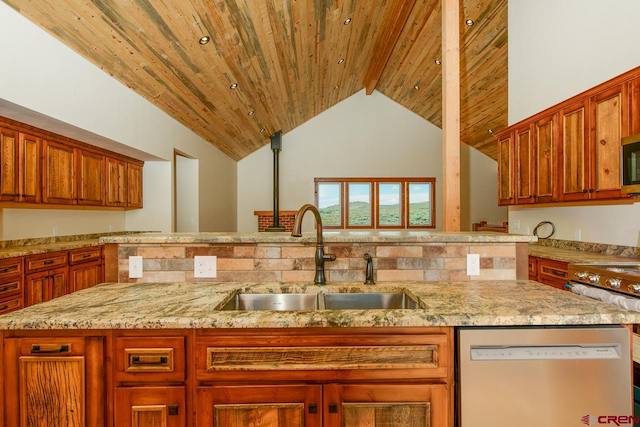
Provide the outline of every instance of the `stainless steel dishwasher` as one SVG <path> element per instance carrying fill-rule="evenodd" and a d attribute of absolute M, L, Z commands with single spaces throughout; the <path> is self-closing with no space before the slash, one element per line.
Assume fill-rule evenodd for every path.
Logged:
<path fill-rule="evenodd" d="M 565 427 L 598 424 L 600 416 L 632 416 L 632 390 L 630 348 L 630 330 L 619 325 L 575 328 L 458 328 L 459 427 Z"/>

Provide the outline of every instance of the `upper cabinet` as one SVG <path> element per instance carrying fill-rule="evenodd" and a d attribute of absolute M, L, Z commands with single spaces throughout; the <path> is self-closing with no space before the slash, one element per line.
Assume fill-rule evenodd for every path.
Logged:
<path fill-rule="evenodd" d="M 565 202 L 577 202 L 628 199 L 621 191 L 621 139 L 630 135 L 640 133 L 640 68 L 616 78 L 501 131 L 496 133 L 498 140 L 499 184 L 499 205 Z M 511 182 L 506 179 L 513 174 L 515 182 L 515 193 L 513 199 L 505 197 L 513 191 Z M 505 143 L 513 138 L 513 146 Z M 506 160 L 514 155 L 513 163 Z M 513 170 L 504 170 L 509 164 Z"/>
<path fill-rule="evenodd" d="M 95 209 L 100 207 L 109 208 L 138 209 L 143 207 L 142 190 L 143 162 L 132 159 L 40 130 L 0 117 L 0 202 L 6 202 L 5 206 L 18 207 L 41 203 L 56 205 L 64 205 L 70 208 L 81 208 L 85 206 Z"/>

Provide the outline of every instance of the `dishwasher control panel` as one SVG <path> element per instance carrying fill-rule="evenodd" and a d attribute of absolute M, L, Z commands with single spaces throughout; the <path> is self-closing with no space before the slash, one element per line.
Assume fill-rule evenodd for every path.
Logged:
<path fill-rule="evenodd" d="M 576 360 L 599 359 L 620 359 L 620 354 L 619 345 L 607 345 L 591 346 L 572 345 L 568 346 L 528 346 L 472 347 L 470 356 L 472 361 L 496 361 L 519 360 Z"/>

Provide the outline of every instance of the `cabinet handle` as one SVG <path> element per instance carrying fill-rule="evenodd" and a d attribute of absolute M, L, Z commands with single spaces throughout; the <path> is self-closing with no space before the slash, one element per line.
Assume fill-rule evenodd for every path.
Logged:
<path fill-rule="evenodd" d="M 44 262 L 43 260 L 43 265 L 49 265 L 54 263 L 56 261 L 54 260 L 45 260 Z"/>
<path fill-rule="evenodd" d="M 21 197 L 26 197 L 27 195 L 26 194 L 22 194 Z"/>
<path fill-rule="evenodd" d="M 7 287 L 0 288 L 0 293 L 3 292 L 10 290 L 13 288 L 16 288 L 13 286 L 5 286 Z"/>
<path fill-rule="evenodd" d="M 583 193 L 587 193 L 589 191 L 587 189 L 583 189 L 582 191 Z"/>
<path fill-rule="evenodd" d="M 338 413 L 338 404 L 336 403 L 329 403 L 328 409 L 329 411 L 329 413 Z"/>
<path fill-rule="evenodd" d="M 178 405 L 170 405 L 168 408 L 168 415 L 172 416 L 177 415 L 178 415 L 178 411 L 179 407 Z"/>
<path fill-rule="evenodd" d="M 40 345 L 32 345 L 31 354 L 61 353 L 69 352 L 70 346 L 69 344 L 64 344 L 62 345 L 48 345 L 44 348 Z"/>
<path fill-rule="evenodd" d="M 315 404 L 309 404 L 308 406 L 308 410 L 309 414 L 317 414 L 318 412 L 318 405 L 314 403 Z"/>
<path fill-rule="evenodd" d="M 87 258 L 93 256 L 93 254 L 91 253 L 87 253 L 89 254 L 84 254 L 83 253 L 82 258 Z"/>
<path fill-rule="evenodd" d="M 590 193 L 594 193 L 596 191 L 594 189 L 590 189 Z"/>
<path fill-rule="evenodd" d="M 141 356 L 132 356 L 131 360 L 131 364 L 134 365 L 162 365 L 167 363 L 168 359 L 166 356 L 154 357 L 148 357 L 150 356 L 145 357 L 141 362 L 140 357 Z"/>
<path fill-rule="evenodd" d="M 9 308 L 9 306 L 7 305 L 3 305 L 5 306 L 0 307 L 0 312 Z"/>
<path fill-rule="evenodd" d="M 3 267 L 5 268 L 0 268 L 0 273 L 5 273 L 9 271 L 10 269 L 10 267 Z"/>

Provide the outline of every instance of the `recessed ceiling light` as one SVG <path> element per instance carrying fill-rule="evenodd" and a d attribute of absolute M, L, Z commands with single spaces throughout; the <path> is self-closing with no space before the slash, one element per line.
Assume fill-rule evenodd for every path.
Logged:
<path fill-rule="evenodd" d="M 437 59 L 435 61 L 436 66 L 437 65 L 441 65 L 441 61 Z"/>
<path fill-rule="evenodd" d="M 338 64 L 342 64 L 344 61 L 344 59 L 340 59 L 338 62 Z"/>
<path fill-rule="evenodd" d="M 468 19 L 465 21 L 466 25 L 471 26 L 475 25 L 474 24 L 474 21 L 470 19 Z"/>
<path fill-rule="evenodd" d="M 248 115 L 251 116 L 252 116 L 256 113 L 254 112 L 256 111 L 253 110 L 249 111 Z"/>
<path fill-rule="evenodd" d="M 230 87 L 230 89 L 235 89 L 239 86 L 238 85 L 237 83 L 233 83 Z"/>
<path fill-rule="evenodd" d="M 352 19 L 351 18 L 347 18 L 344 22 L 344 25 L 349 25 L 347 24 L 351 23 Z"/>
<path fill-rule="evenodd" d="M 207 44 L 210 40 L 210 37 L 208 36 L 204 36 L 200 38 L 199 41 L 200 44 L 203 45 Z"/>
<path fill-rule="evenodd" d="M 415 90 L 418 90 L 419 88 L 418 84 L 417 86 L 416 84 L 414 87 Z"/>
<path fill-rule="evenodd" d="M 265 128 L 263 128 L 259 131 L 262 133 L 266 132 L 265 131 Z"/>
<path fill-rule="evenodd" d="M 339 87 L 339 85 L 337 85 L 333 87 L 335 88 L 333 89 L 338 89 Z"/>
<path fill-rule="evenodd" d="M 489 128 L 488 133 L 493 134 L 493 130 L 491 128 L 490 130 Z"/>

